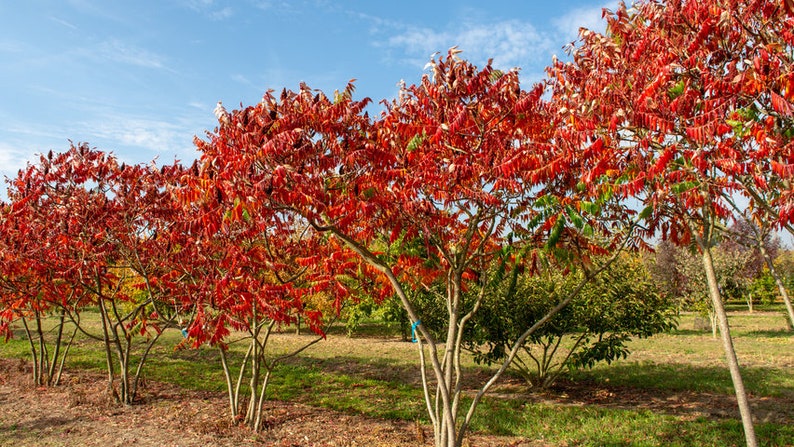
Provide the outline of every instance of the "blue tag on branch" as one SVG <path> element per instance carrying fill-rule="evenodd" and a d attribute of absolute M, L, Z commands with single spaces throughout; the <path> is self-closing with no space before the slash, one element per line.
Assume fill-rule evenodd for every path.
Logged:
<path fill-rule="evenodd" d="M 417 320 L 417 321 L 413 323 L 411 328 L 412 336 L 412 342 L 417 344 L 418 340 L 416 337 L 416 329 L 419 324 L 421 324 L 421 320 Z"/>

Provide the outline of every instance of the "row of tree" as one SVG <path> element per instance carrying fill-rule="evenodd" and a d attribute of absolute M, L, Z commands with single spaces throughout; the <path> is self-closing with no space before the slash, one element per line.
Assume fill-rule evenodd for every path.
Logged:
<path fill-rule="evenodd" d="M 377 117 L 369 117 L 370 99 L 354 100 L 352 84 L 330 96 L 303 85 L 296 91 L 267 92 L 260 103 L 230 112 L 218 109 L 219 127 L 195 142 L 202 156 L 190 167 L 120 166 L 113 156 L 79 145 L 62 154 L 48 154 L 13 178 L 0 218 L 2 330 L 19 318 L 28 333 L 40 381 L 57 381 L 61 344 L 46 348 L 41 316 L 54 313 L 60 317 L 56 340 L 72 338 L 75 330 L 105 342 L 109 382 L 123 403 L 132 402 L 147 353 L 165 327 L 182 328 L 191 344 L 225 347 L 231 334 L 247 334 L 250 345 L 236 378 L 222 354 L 233 418 L 240 414 L 252 428 L 259 428 L 267 380 L 279 358 L 267 357 L 267 337 L 275 326 L 305 321 L 318 335 L 348 299 L 397 297 L 415 331 L 426 403 L 437 446 L 460 446 L 479 401 L 538 331 L 620 258 L 622 250 L 646 248 L 652 236 L 698 249 L 731 371 L 749 445 L 755 445 L 755 435 L 714 268 L 712 249 L 727 223 L 741 218 L 755 223 L 760 241 L 773 229 L 791 230 L 794 208 L 791 180 L 794 175 L 794 16 L 779 1 L 644 1 L 606 13 L 607 33 L 582 30 L 568 61 L 554 60 L 547 81 L 523 89 L 517 72 L 477 67 L 459 58 L 456 48 L 429 63 L 430 71 L 417 85 L 403 86 Z M 566 282 L 507 344 L 499 347 L 498 368 L 471 399 L 464 399 L 461 356 L 470 334 L 496 329 L 478 317 L 498 305 L 511 305 L 521 279 L 556 271 Z M 441 319 L 423 315 L 417 294 L 436 301 Z M 100 325 L 81 324 L 80 309 L 98 308 Z M 143 352 L 133 356 L 136 334 L 149 334 Z M 251 392 L 246 405 L 239 395 L 246 370 Z M 780 278 L 775 276 L 793 319 L 794 315 Z"/>

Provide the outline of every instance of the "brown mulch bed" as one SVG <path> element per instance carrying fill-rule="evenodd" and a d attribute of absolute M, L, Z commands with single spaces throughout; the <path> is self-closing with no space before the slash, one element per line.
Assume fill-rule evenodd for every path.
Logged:
<path fill-rule="evenodd" d="M 19 447 L 100 445 L 105 446 L 221 446 L 387 446 L 402 447 L 432 444 L 432 428 L 405 421 L 391 421 L 346 414 L 296 403 L 273 401 L 267 403 L 266 429 L 258 434 L 229 422 L 226 396 L 222 393 L 203 392 L 187 390 L 165 383 L 147 382 L 140 394 L 140 403 L 126 407 L 115 404 L 108 394 L 106 376 L 75 369 L 64 374 L 61 386 L 33 388 L 29 363 L 21 360 L 0 359 L 0 446 L 8 442 Z M 518 438 L 473 436 L 469 442 L 470 446 L 540 446 Z"/>

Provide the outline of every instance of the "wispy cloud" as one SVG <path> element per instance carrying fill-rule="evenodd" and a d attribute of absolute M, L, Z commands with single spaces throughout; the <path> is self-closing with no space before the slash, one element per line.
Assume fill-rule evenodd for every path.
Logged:
<path fill-rule="evenodd" d="M 115 62 L 147 68 L 161 69 L 165 67 L 165 58 L 160 55 L 143 48 L 123 42 L 117 39 L 113 39 L 99 44 L 99 56 Z"/>
<path fill-rule="evenodd" d="M 215 106 L 212 106 L 206 103 L 198 101 L 191 101 L 187 103 L 188 106 L 194 109 L 204 111 L 209 111 Z"/>
<path fill-rule="evenodd" d="M 252 86 L 253 84 L 249 78 L 242 74 L 237 73 L 239 74 L 233 74 L 230 76 L 233 81 L 247 86 Z"/>
<path fill-rule="evenodd" d="M 162 120 L 117 114 L 107 116 L 101 120 L 84 121 L 75 124 L 78 133 L 82 133 L 81 138 L 88 140 L 93 144 L 101 145 L 112 144 L 119 147 L 107 147 L 102 149 L 122 152 L 129 154 L 134 151 L 138 159 L 146 159 L 157 154 L 161 154 L 184 159 L 187 154 L 193 153 L 192 138 L 197 131 L 191 128 L 191 124 L 202 120 L 176 119 Z M 208 117 L 205 121 L 210 122 L 208 111 Z"/>
<path fill-rule="evenodd" d="M 234 9 L 230 6 L 222 6 L 213 0 L 187 0 L 185 3 L 188 8 L 203 15 L 211 20 L 218 21 L 228 19 L 234 16 Z"/>
<path fill-rule="evenodd" d="M 233 16 L 235 11 L 230 7 L 225 7 L 219 10 L 211 11 L 209 14 L 210 18 L 214 20 L 224 20 L 229 18 Z"/>
<path fill-rule="evenodd" d="M 0 52 L 5 53 L 23 53 L 25 50 L 25 45 L 21 42 L 10 40 L 4 40 L 0 42 Z"/>
<path fill-rule="evenodd" d="M 51 16 L 50 15 L 49 19 L 57 23 L 73 30 L 78 30 L 77 26 L 63 19 L 57 17 Z"/>
<path fill-rule="evenodd" d="M 525 65 L 529 62 L 533 62 L 546 53 L 550 45 L 550 40 L 536 30 L 532 24 L 515 20 L 509 20 L 486 24 L 461 24 L 455 29 L 440 31 L 428 28 L 408 28 L 387 39 L 385 46 L 402 49 L 412 63 L 424 65 L 434 52 L 443 52 L 456 45 L 463 51 L 466 58 L 480 63 L 492 57 L 496 66 L 507 68 Z"/>

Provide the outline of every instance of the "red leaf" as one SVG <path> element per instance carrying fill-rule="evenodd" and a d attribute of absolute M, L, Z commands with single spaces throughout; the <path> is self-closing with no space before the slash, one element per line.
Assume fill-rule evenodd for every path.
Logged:
<path fill-rule="evenodd" d="M 794 115 L 794 106 L 781 96 L 774 92 L 770 92 L 771 102 L 773 107 L 775 111 L 785 116 L 790 116 Z"/>

